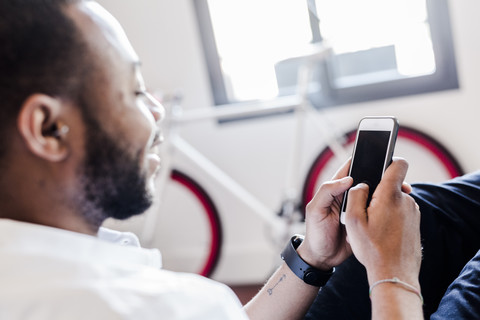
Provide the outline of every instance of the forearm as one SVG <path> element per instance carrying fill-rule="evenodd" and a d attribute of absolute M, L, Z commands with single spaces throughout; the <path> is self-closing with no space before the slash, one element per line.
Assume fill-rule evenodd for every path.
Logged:
<path fill-rule="evenodd" d="M 246 311 L 251 320 L 260 319 L 277 319 L 279 320 L 286 319 L 290 320 L 295 319 L 302 319 L 318 293 L 319 288 L 305 283 L 292 272 L 284 261 L 279 269 L 275 272 L 262 289 L 245 307 Z"/>
<path fill-rule="evenodd" d="M 339 224 L 339 207 L 344 193 L 351 185 L 353 181 L 350 177 L 346 177 L 349 163 L 347 162 L 338 172 L 333 181 L 322 184 L 313 199 L 306 207 L 306 236 L 304 240 L 296 236 L 291 239 L 282 253 L 283 262 L 279 268 L 272 276 L 261 290 L 244 308 L 251 319 L 277 319 L 281 320 L 302 319 L 305 315 L 319 292 L 319 286 L 325 284 L 333 272 L 333 267 L 338 265 L 351 255 L 351 251 L 345 237 L 345 230 Z M 289 266 L 293 268 L 293 272 Z"/>

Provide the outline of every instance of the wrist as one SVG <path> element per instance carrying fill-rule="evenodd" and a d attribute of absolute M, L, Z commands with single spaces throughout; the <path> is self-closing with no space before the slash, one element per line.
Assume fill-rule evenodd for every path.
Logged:
<path fill-rule="evenodd" d="M 375 267 L 371 266 L 366 266 L 368 281 L 370 285 L 376 282 L 384 279 L 396 277 L 414 285 L 417 287 L 420 287 L 418 278 L 419 272 L 409 270 L 400 264 L 396 263 L 393 263 L 389 265 L 376 264 Z"/>
<path fill-rule="evenodd" d="M 396 277 L 388 278 L 377 281 L 370 285 L 369 292 L 369 297 L 372 298 L 372 294 L 373 290 L 380 291 L 381 289 L 383 295 L 387 293 L 387 292 L 398 291 L 399 289 L 403 291 L 402 293 L 410 292 L 416 294 L 423 306 L 424 300 L 421 291 L 420 286 L 402 280 Z"/>
<path fill-rule="evenodd" d="M 281 258 L 285 261 L 287 265 L 290 269 L 297 277 L 301 279 L 306 283 L 310 285 L 320 287 L 326 284 L 326 283 L 333 273 L 334 273 L 335 269 L 333 268 L 327 271 L 318 269 L 307 262 L 301 257 L 297 251 L 300 245 L 303 241 L 303 236 L 295 235 L 290 240 L 281 254 Z"/>
<path fill-rule="evenodd" d="M 325 260 L 321 260 L 321 261 L 317 259 L 318 253 L 315 253 L 311 248 L 306 241 L 304 241 L 298 246 L 297 251 L 298 255 L 306 262 L 317 269 L 324 271 L 328 271 L 333 269 L 336 266 L 329 263 Z"/>

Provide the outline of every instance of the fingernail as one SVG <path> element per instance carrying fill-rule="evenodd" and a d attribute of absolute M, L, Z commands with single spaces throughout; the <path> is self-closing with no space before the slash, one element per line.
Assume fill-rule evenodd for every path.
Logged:
<path fill-rule="evenodd" d="M 356 186 L 361 188 L 365 188 L 365 187 L 369 188 L 369 185 L 367 183 L 361 182 L 362 183 L 358 183 Z"/>

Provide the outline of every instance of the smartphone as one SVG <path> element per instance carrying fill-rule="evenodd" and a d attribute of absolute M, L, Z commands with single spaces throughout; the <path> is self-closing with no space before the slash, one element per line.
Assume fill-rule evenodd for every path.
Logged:
<path fill-rule="evenodd" d="M 367 203 L 368 207 L 373 194 L 382 177 L 387 167 L 391 163 L 399 126 L 396 117 L 365 117 L 360 120 L 358 127 L 349 174 L 353 179 L 353 186 L 363 182 L 369 185 L 369 193 Z M 340 215 L 340 222 L 345 225 L 345 214 L 348 198 L 348 190 L 343 198 Z"/>

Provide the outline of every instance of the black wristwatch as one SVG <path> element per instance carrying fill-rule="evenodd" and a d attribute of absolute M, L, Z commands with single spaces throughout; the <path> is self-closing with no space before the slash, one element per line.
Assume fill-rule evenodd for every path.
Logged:
<path fill-rule="evenodd" d="M 287 244 L 285 248 L 282 252 L 281 257 L 286 263 L 291 270 L 301 279 L 306 283 L 310 285 L 320 287 L 324 286 L 335 271 L 335 267 L 328 271 L 322 271 L 316 268 L 311 266 L 302 259 L 298 254 L 296 250 L 303 241 L 304 237 L 300 235 L 294 235 L 291 239 Z"/>

